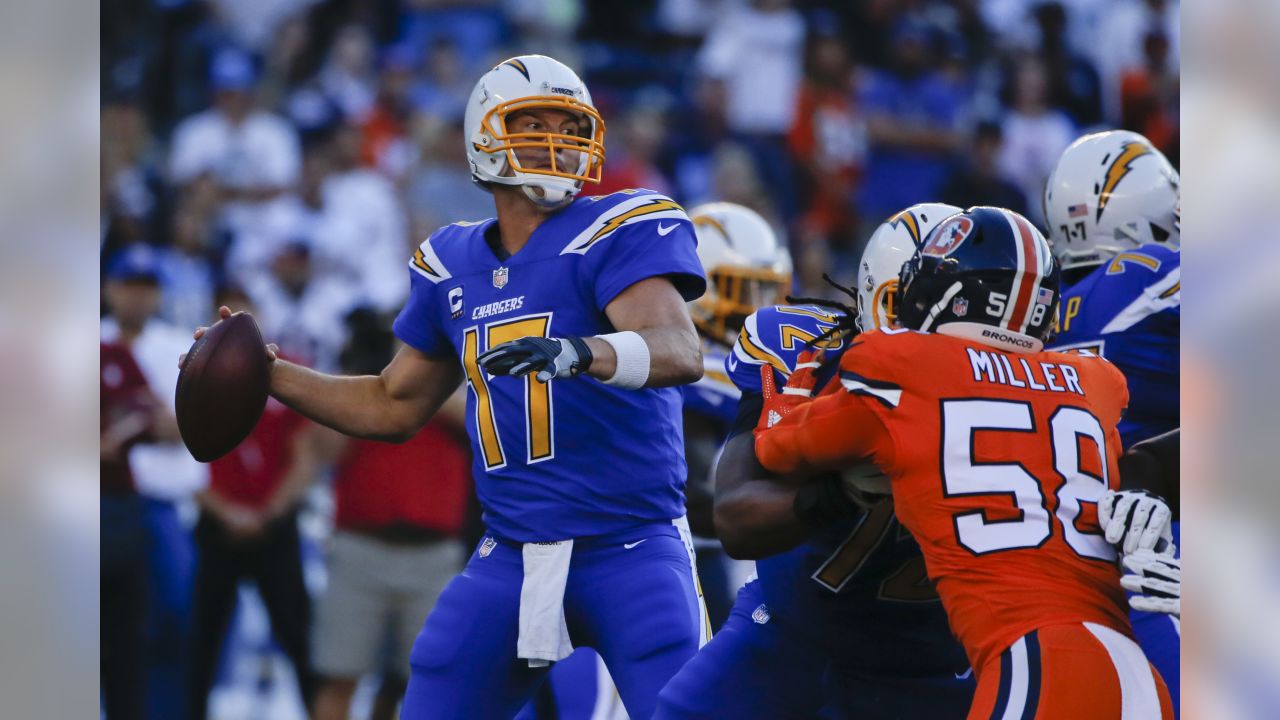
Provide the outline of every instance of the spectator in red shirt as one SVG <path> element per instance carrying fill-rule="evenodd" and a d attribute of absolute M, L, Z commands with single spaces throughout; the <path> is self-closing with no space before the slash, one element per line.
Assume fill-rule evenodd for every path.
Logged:
<path fill-rule="evenodd" d="M 101 661 L 102 704 L 107 720 L 131 720 L 144 717 L 145 679 L 145 629 L 147 594 L 147 534 L 141 498 L 136 492 L 128 460 L 129 447 L 154 438 L 176 438 L 176 427 L 149 390 L 146 379 L 126 345 L 104 343 L 100 344 L 100 503 L 101 563 L 100 567 Z"/>
<path fill-rule="evenodd" d="M 197 496 L 201 513 L 194 532 L 199 554 L 195 581 L 194 636 L 189 718 L 202 720 L 206 717 L 208 696 L 213 684 L 224 639 L 235 607 L 240 580 L 254 580 L 267 610 L 275 638 L 293 663 L 303 701 L 310 707 L 313 691 L 309 640 L 311 604 L 304 580 L 297 517 L 298 502 L 317 471 L 300 453 L 300 433 L 308 423 L 303 417 L 271 398 L 254 431 L 235 450 L 211 464 L 209 488 Z"/>
<path fill-rule="evenodd" d="M 304 435 L 317 462 L 334 461 L 335 531 L 329 550 L 329 585 L 318 605 L 315 639 L 315 668 L 325 678 L 316 700 L 315 720 L 346 720 L 351 698 L 361 675 L 383 669 L 401 683 L 384 707 L 393 709 L 403 691 L 403 679 L 416 633 L 449 579 L 462 568 L 466 550 L 459 539 L 470 493 L 470 455 L 462 428 L 463 400 L 457 394 L 416 437 L 401 445 L 348 438 L 316 425 Z M 356 310 L 348 320 L 353 332 L 341 360 L 348 374 L 377 374 L 390 360 L 396 343 L 387 323 L 369 310 Z M 381 648 L 389 630 L 394 634 L 390 668 L 382 668 Z"/>

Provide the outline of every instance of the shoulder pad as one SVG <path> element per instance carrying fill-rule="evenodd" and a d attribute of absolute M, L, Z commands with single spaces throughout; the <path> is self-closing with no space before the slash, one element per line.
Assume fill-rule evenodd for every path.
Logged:
<path fill-rule="evenodd" d="M 447 248 L 456 246 L 454 241 L 460 237 L 464 240 L 477 232 L 476 228 L 483 225 L 488 221 L 460 221 L 442 227 L 437 230 L 416 249 L 409 263 L 410 268 L 420 275 L 437 284 L 452 277 L 441 258 L 441 254 Z"/>
<path fill-rule="evenodd" d="M 571 207 L 570 212 L 581 212 L 585 227 L 562 249 L 561 254 L 585 254 L 621 228 L 652 220 L 672 220 L 685 223 L 690 222 L 683 208 L 673 200 L 656 192 L 647 190 L 624 190 L 606 196 L 588 199 Z M 675 226 L 658 224 L 653 227 L 660 235 L 665 235 Z"/>

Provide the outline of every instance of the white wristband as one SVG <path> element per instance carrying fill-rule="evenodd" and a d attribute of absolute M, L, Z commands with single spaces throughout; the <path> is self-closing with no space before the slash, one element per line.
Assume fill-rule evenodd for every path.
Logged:
<path fill-rule="evenodd" d="M 629 389 L 636 389 L 644 387 L 650 371 L 650 353 L 646 342 L 642 336 L 632 330 L 596 336 L 613 347 L 616 355 L 616 369 L 613 376 L 602 381 L 607 385 Z"/>

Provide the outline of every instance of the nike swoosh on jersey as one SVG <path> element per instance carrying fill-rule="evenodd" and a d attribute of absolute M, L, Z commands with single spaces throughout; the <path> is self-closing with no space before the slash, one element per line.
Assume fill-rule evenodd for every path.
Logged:
<path fill-rule="evenodd" d="M 679 224 L 675 224 L 668 226 L 664 226 L 659 224 L 657 231 L 660 236 L 666 236 L 676 228 Z"/>
<path fill-rule="evenodd" d="M 629 550 L 633 548 L 646 541 L 647 538 L 630 543 L 624 543 L 624 548 Z"/>

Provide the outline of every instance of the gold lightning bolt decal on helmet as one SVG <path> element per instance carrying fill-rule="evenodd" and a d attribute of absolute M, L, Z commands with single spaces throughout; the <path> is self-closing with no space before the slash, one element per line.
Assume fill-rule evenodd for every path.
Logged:
<path fill-rule="evenodd" d="M 1100 221 L 1101 216 L 1107 205 L 1112 194 L 1119 183 L 1131 170 L 1132 163 L 1138 158 L 1152 153 L 1151 147 L 1142 142 L 1128 142 L 1123 145 L 1120 152 L 1108 167 L 1103 184 L 1100 191 L 1097 206 L 1095 221 Z"/>
<path fill-rule="evenodd" d="M 888 222 L 891 226 L 895 226 L 900 223 L 904 224 L 913 240 L 914 246 L 919 247 L 921 242 L 919 223 L 914 214 L 909 210 L 904 210 L 889 218 Z"/>

